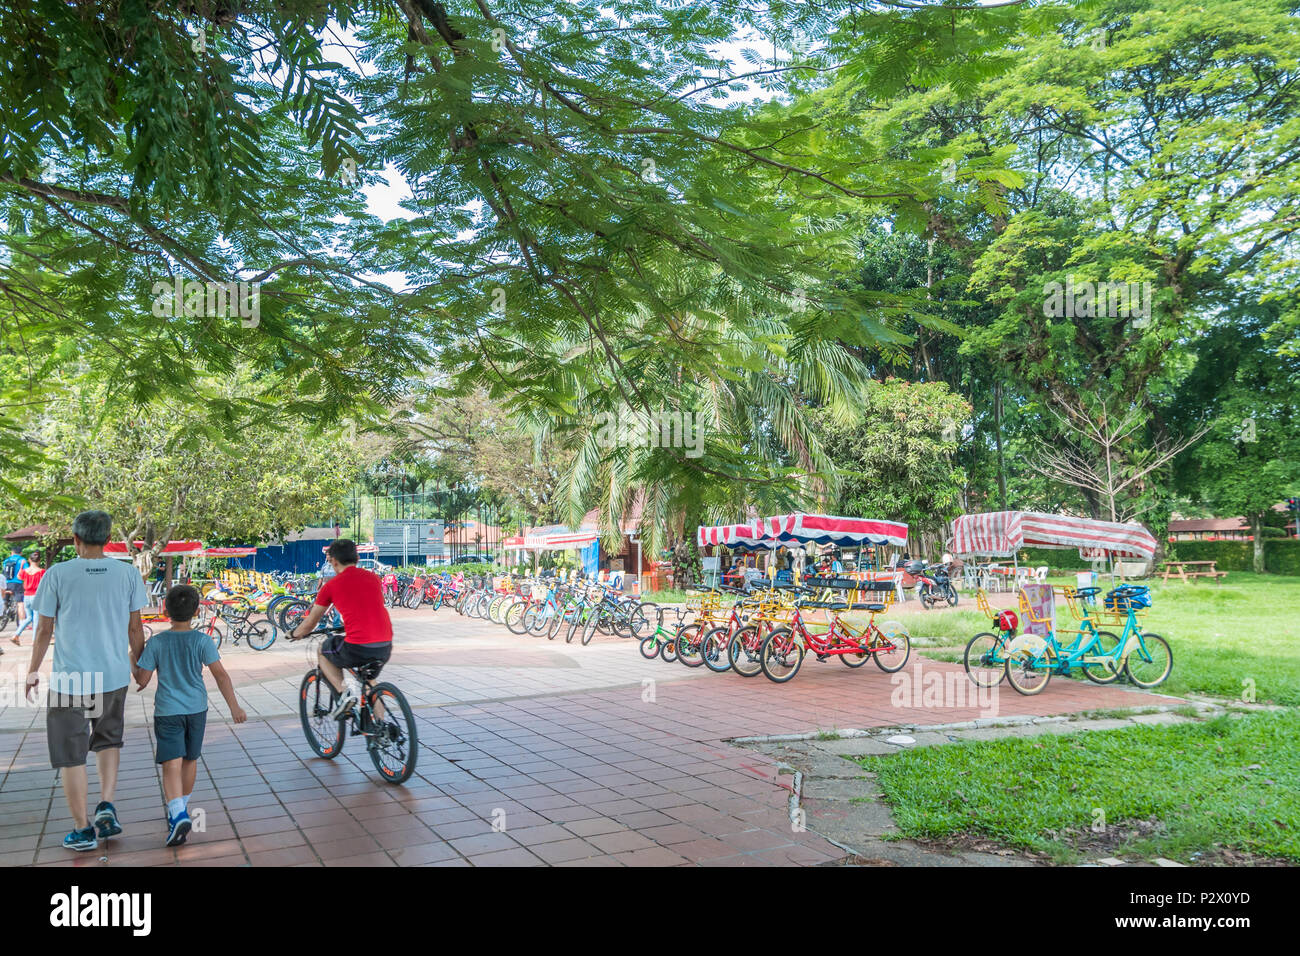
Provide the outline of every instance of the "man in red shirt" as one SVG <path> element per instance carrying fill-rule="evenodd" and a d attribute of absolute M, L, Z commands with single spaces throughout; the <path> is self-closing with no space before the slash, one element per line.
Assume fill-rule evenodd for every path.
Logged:
<path fill-rule="evenodd" d="M 345 682 L 343 670 L 376 661 L 383 665 L 390 657 L 393 632 L 391 620 L 384 602 L 380 579 L 371 571 L 359 567 L 356 543 L 349 539 L 336 539 L 327 550 L 327 560 L 336 573 L 322 585 L 307 616 L 291 635 L 291 639 L 303 638 L 313 631 L 331 604 L 337 608 L 343 619 L 345 633 L 328 638 L 320 648 L 319 663 L 321 671 L 341 696 L 331 716 L 342 717 L 358 702 L 356 692 Z"/>

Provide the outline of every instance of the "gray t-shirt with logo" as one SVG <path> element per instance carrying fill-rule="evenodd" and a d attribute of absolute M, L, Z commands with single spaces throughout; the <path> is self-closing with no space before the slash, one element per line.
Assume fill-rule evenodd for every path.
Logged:
<path fill-rule="evenodd" d="M 46 571 L 33 606 L 35 614 L 55 619 L 54 659 L 51 689 L 68 693 L 86 693 L 97 688 L 107 692 L 127 686 L 130 680 L 128 624 L 131 612 L 142 610 L 149 602 L 142 577 L 130 563 L 106 557 L 99 559 L 78 558 L 53 565 Z M 75 680 L 92 681 L 90 688 L 78 691 L 73 685 Z"/>

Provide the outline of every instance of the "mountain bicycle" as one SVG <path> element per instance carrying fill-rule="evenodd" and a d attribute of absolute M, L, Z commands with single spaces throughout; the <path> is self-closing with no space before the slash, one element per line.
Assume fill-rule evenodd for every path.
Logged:
<path fill-rule="evenodd" d="M 299 703 L 300 718 L 307 741 L 317 755 L 326 759 L 334 759 L 340 754 L 347 736 L 362 736 L 374 765 L 385 781 L 394 784 L 404 783 L 414 773 L 418 752 L 418 734 L 412 711 L 403 693 L 392 683 L 373 683 L 384 665 L 379 662 L 368 662 L 350 670 L 361 685 L 360 702 L 341 718 L 331 717 L 340 695 L 318 667 L 313 667 L 304 677 L 300 686 Z M 343 632 L 343 628 L 325 628 L 313 632 L 309 638 L 334 636 Z"/>

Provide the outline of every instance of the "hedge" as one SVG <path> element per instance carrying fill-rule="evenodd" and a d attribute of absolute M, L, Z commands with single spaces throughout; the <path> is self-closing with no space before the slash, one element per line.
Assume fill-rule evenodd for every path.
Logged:
<path fill-rule="evenodd" d="M 1166 544 L 1165 559 L 1171 561 L 1170 552 L 1177 555 L 1176 561 L 1216 561 L 1218 570 L 1249 572 L 1253 570 L 1253 542 L 1237 540 L 1208 541 L 1202 540 L 1186 540 Z M 1091 570 L 1093 563 L 1079 557 L 1077 549 L 1062 550 L 1035 548 L 1024 548 L 1018 554 L 1020 566 L 1031 568 L 1046 565 L 1053 571 Z M 1283 539 L 1269 538 L 1264 541 L 1265 569 L 1268 573 L 1300 576 L 1300 539 L 1288 538 Z"/>
<path fill-rule="evenodd" d="M 1253 552 L 1254 542 L 1237 540 L 1208 541 L 1202 540 L 1187 540 L 1168 543 L 1165 554 L 1172 550 L 1180 561 L 1216 561 L 1218 570 L 1237 571 L 1251 571 L 1253 567 Z M 1288 575 L 1300 575 L 1300 539 L 1269 539 L 1264 541 L 1265 570 L 1269 573 Z"/>

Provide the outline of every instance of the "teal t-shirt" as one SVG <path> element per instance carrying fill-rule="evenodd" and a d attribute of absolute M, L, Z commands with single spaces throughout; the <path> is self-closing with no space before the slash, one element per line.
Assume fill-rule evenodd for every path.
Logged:
<path fill-rule="evenodd" d="M 155 714 L 161 716 L 185 715 L 207 712 L 208 700 L 203 671 L 204 667 L 219 660 L 220 656 L 212 639 L 202 632 L 167 630 L 150 637 L 137 664 L 143 669 L 157 672 L 157 683 L 154 705 Z"/>

